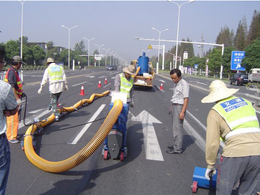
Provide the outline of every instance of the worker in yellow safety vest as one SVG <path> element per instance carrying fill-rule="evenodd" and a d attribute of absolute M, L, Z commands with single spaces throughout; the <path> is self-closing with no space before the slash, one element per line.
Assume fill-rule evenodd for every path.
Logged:
<path fill-rule="evenodd" d="M 210 173 L 216 174 L 215 166 L 220 144 L 220 137 L 225 143 L 223 148 L 223 152 L 218 164 L 218 172 L 216 190 L 216 195 L 231 194 L 234 188 L 238 188 L 238 194 L 244 195 L 249 194 L 255 194 L 259 191 L 260 183 L 260 132 L 258 119 L 256 115 L 255 110 L 250 102 L 243 98 L 232 96 L 240 89 L 227 88 L 225 83 L 219 80 L 215 80 L 209 85 L 210 91 L 208 96 L 204 97 L 201 101 L 203 103 L 217 103 L 210 111 L 207 118 L 206 146 L 205 155 L 206 161 L 208 165 L 205 174 L 206 179 L 210 179 Z"/>
<path fill-rule="evenodd" d="M 115 91 L 120 92 L 126 93 L 127 95 L 127 103 L 130 104 L 131 107 L 134 107 L 134 97 L 133 84 L 135 81 L 135 76 L 133 79 L 132 75 L 135 75 L 135 66 L 131 65 L 126 66 L 128 67 L 123 68 L 123 73 L 116 75 L 115 79 L 114 88 L 115 86 Z"/>
<path fill-rule="evenodd" d="M 49 82 L 49 89 L 51 101 L 49 108 L 50 109 L 52 108 L 53 111 L 55 116 L 55 121 L 59 121 L 60 114 L 57 107 L 57 103 L 59 98 L 61 94 L 64 90 L 67 91 L 68 89 L 68 85 L 66 77 L 64 70 L 62 66 L 56 64 L 52 58 L 48 58 L 46 64 L 48 66 L 45 71 L 43 77 L 40 88 L 38 91 L 38 94 L 41 94 L 42 90 L 45 85 L 45 84 Z"/>

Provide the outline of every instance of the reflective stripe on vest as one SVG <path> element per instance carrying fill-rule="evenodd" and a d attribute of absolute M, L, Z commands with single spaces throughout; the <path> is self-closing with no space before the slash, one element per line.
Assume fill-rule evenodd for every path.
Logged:
<path fill-rule="evenodd" d="M 15 91 L 19 98 L 22 96 L 23 90 L 23 86 L 20 78 L 17 73 L 17 71 L 13 68 L 9 68 L 5 76 L 4 81 L 8 83 L 9 83 L 8 80 L 8 74 L 11 69 L 14 71 L 16 78 L 16 83 L 18 87 L 18 89 L 15 89 Z"/>
<path fill-rule="evenodd" d="M 47 70 L 48 70 L 49 76 L 49 82 L 52 83 L 59 82 L 63 81 L 62 72 L 62 67 L 53 63 L 54 64 L 50 64 Z"/>
<path fill-rule="evenodd" d="M 232 96 L 232 97 L 223 100 L 217 103 L 213 108 L 215 110 L 222 116 L 227 123 L 231 130 L 232 131 L 225 136 L 225 140 L 226 140 L 231 137 L 231 136 L 245 133 L 249 133 L 260 132 L 259 127 L 259 123 L 254 109 L 249 101 L 245 99 Z"/>
<path fill-rule="evenodd" d="M 130 92 L 133 85 L 133 80 L 132 76 L 129 82 L 125 77 L 123 72 L 122 74 L 121 72 L 120 77 L 121 82 L 120 85 L 120 92 L 128 93 L 127 94 L 127 98 L 130 98 Z"/>

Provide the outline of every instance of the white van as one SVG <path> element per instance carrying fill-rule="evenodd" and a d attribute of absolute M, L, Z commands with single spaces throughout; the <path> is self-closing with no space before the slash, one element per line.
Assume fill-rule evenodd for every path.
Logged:
<path fill-rule="evenodd" d="M 254 69 L 250 69 L 248 76 L 248 81 L 251 82 L 259 82 L 260 84 L 260 68 L 252 68 Z"/>

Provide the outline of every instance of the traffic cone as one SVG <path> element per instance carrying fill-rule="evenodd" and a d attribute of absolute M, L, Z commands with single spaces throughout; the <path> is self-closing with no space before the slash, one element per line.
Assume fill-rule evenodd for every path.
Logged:
<path fill-rule="evenodd" d="M 99 81 L 98 86 L 98 88 L 101 88 L 101 81 Z"/>
<path fill-rule="evenodd" d="M 107 78 L 105 78 L 104 84 L 107 84 Z"/>
<path fill-rule="evenodd" d="M 163 84 L 161 82 L 160 90 L 163 90 Z"/>
<path fill-rule="evenodd" d="M 84 86 L 82 84 L 81 90 L 79 95 L 85 95 L 84 90 Z"/>

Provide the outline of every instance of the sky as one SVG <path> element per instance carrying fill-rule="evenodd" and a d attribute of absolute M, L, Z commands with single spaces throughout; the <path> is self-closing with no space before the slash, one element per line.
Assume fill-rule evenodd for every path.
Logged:
<path fill-rule="evenodd" d="M 148 57 L 157 56 L 158 49 L 147 50 L 148 45 L 158 45 L 158 41 L 139 41 L 134 38 L 139 37 L 146 39 L 159 39 L 159 31 L 168 30 L 161 33 L 161 39 L 168 40 L 176 40 L 177 34 L 178 6 L 166 0 L 148 1 L 52 1 L 34 1 L 28 0 L 20 2 L 16 0 L 12 0 L 6 1 L 0 0 L 1 15 L 0 20 L 0 42 L 5 43 L 10 40 L 18 40 L 21 35 L 21 15 L 23 6 L 23 36 L 27 36 L 29 42 L 47 42 L 52 41 L 55 46 L 60 46 L 68 48 L 68 44 L 69 30 L 60 26 L 63 25 L 68 28 L 77 27 L 70 30 L 70 47 L 74 48 L 75 44 L 83 40 L 83 36 L 87 39 L 96 38 L 88 43 L 85 39 L 86 50 L 89 47 L 91 54 L 100 47 L 96 46 L 104 44 L 100 49 L 101 55 L 107 52 L 102 48 L 109 49 L 128 62 L 137 59 L 145 50 Z M 177 1 L 176 3 L 180 5 L 179 34 L 179 41 L 188 38 L 195 42 L 201 42 L 202 34 L 206 43 L 215 43 L 217 37 L 221 29 L 227 26 L 236 33 L 239 21 L 246 17 L 248 28 L 250 27 L 251 21 L 253 16 L 254 10 L 260 11 L 260 1 L 216 1 L 196 0 L 191 3 L 182 4 L 187 1 Z M 174 42 L 161 42 L 160 45 L 164 44 L 167 51 L 176 45 Z M 199 54 L 198 46 L 194 44 L 195 55 Z M 204 46 L 204 52 L 213 47 L 211 46 Z M 151 29 L 156 28 L 158 31 Z"/>

